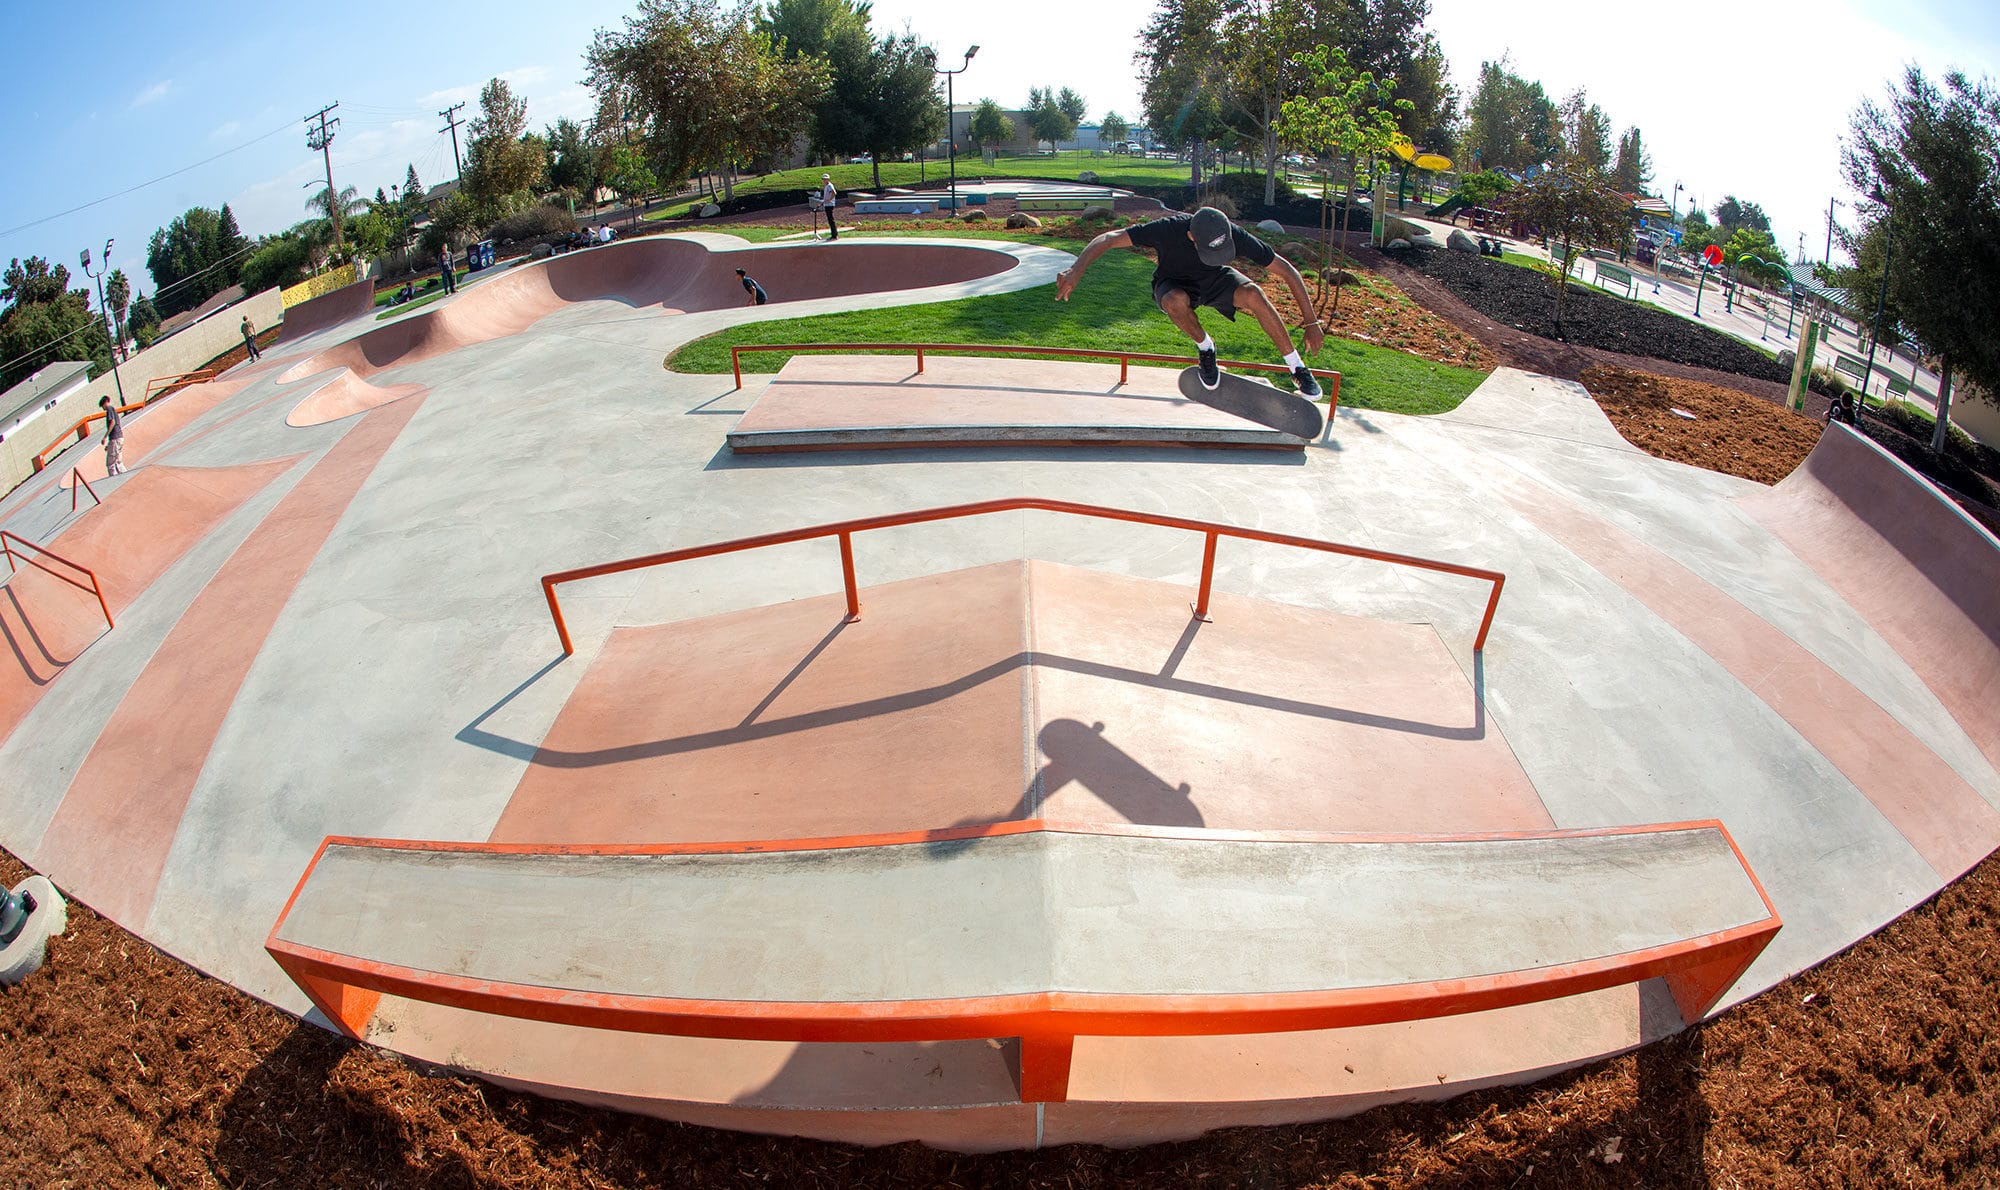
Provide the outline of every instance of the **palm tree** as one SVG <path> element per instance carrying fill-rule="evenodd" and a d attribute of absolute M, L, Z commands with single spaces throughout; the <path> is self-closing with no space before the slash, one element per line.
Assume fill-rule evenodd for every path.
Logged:
<path fill-rule="evenodd" d="M 331 221 L 334 240 L 338 244 L 340 222 L 344 218 L 363 213 L 369 208 L 367 200 L 359 196 L 354 186 L 346 186 L 339 191 L 337 209 L 329 187 L 323 187 L 305 202 L 305 209 L 308 213 L 321 215 Z"/>

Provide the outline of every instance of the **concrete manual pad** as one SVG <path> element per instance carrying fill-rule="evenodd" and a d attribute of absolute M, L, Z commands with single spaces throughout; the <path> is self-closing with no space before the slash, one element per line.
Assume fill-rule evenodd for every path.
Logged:
<path fill-rule="evenodd" d="M 1134 364 L 1121 384 L 1119 364 L 926 354 L 920 372 L 914 356 L 795 355 L 763 390 L 727 437 L 734 452 L 902 447 L 1085 443 L 1134 445 L 1245 446 L 1301 449 L 1301 439 L 1184 397 L 1174 370 Z"/>

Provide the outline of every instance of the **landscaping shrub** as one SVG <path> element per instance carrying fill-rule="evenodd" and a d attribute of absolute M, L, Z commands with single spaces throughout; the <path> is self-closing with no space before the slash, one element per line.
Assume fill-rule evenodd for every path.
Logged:
<path fill-rule="evenodd" d="M 502 218 L 488 229 L 487 237 L 499 243 L 518 242 L 568 234 L 576 228 L 576 220 L 566 209 L 550 204 L 540 204 Z"/>

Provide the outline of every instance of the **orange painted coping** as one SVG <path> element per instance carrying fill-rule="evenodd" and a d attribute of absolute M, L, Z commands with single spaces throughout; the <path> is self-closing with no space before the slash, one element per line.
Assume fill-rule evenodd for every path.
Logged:
<path fill-rule="evenodd" d="M 323 841 L 267 938 L 266 950 L 331 1021 L 359 1040 L 383 993 L 507 1017 L 628 1032 L 791 1042 L 900 1042 L 1022 1037 L 1020 1092 L 1023 1102 L 1066 1102 L 1071 1045 L 1077 1035 L 1174 1036 L 1317 1030 L 1432 1018 L 1545 1001 L 1665 975 L 1685 1021 L 1699 1020 L 1762 951 L 1783 923 L 1732 837 L 1718 820 L 1582 830 L 1461 835 L 1340 835 L 1305 832 L 1251 832 L 1023 820 L 982 826 L 837 838 L 615 846 L 427 842 L 334 836 Z M 1530 970 L 1371 988 L 1237 995 L 1112 995 L 1061 991 L 943 1000 L 819 1002 L 720 1001 L 589 992 L 477 979 L 399 966 L 283 941 L 278 934 L 329 845 L 496 854 L 637 856 L 828 850 L 995 837 L 1040 831 L 1216 841 L 1344 843 L 1457 842 L 1633 835 L 1691 829 L 1715 829 L 1728 843 L 1768 911 L 1764 920 L 1620 955 Z"/>

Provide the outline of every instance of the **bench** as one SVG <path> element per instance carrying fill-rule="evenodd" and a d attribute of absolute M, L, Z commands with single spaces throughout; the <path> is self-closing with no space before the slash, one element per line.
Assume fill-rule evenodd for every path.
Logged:
<path fill-rule="evenodd" d="M 1612 285 L 1625 287 L 1628 297 L 1637 300 L 1637 281 L 1633 273 L 1620 265 L 1600 260 L 1595 263 L 1595 274 L 1597 283 L 1601 286 L 1606 286 L 1607 277 Z"/>
<path fill-rule="evenodd" d="M 1893 397 L 1905 397 L 1910 393 L 1912 387 L 1910 381 L 1898 375 L 1884 370 L 1883 374 L 1885 379 L 1887 394 Z"/>
<path fill-rule="evenodd" d="M 1861 358 L 1837 352 L 1834 364 L 1835 371 L 1848 377 L 1864 387 L 1868 372 L 1868 365 Z"/>
<path fill-rule="evenodd" d="M 1101 191 L 1083 192 L 1070 191 L 1051 193 L 1041 193 L 1021 192 L 1016 196 L 1017 209 L 1027 211 L 1081 210 L 1094 205 L 1111 205 L 1117 196 L 1109 189 Z"/>
<path fill-rule="evenodd" d="M 1023 821 L 850 839 L 584 848 L 327 838 L 267 938 L 266 949 L 335 1027 L 362 1039 L 383 994 L 522 1019 L 638 1033 L 798 1042 L 884 1043 L 1018 1037 L 1021 1102 L 1064 1102 L 1076 1036 L 1173 1036 L 1314 1030 L 1431 1018 L 1536 1002 L 1663 976 L 1687 1023 L 1706 1015 L 1781 927 L 1777 914 L 1720 822 L 1532 834 L 1386 838 Z"/>

